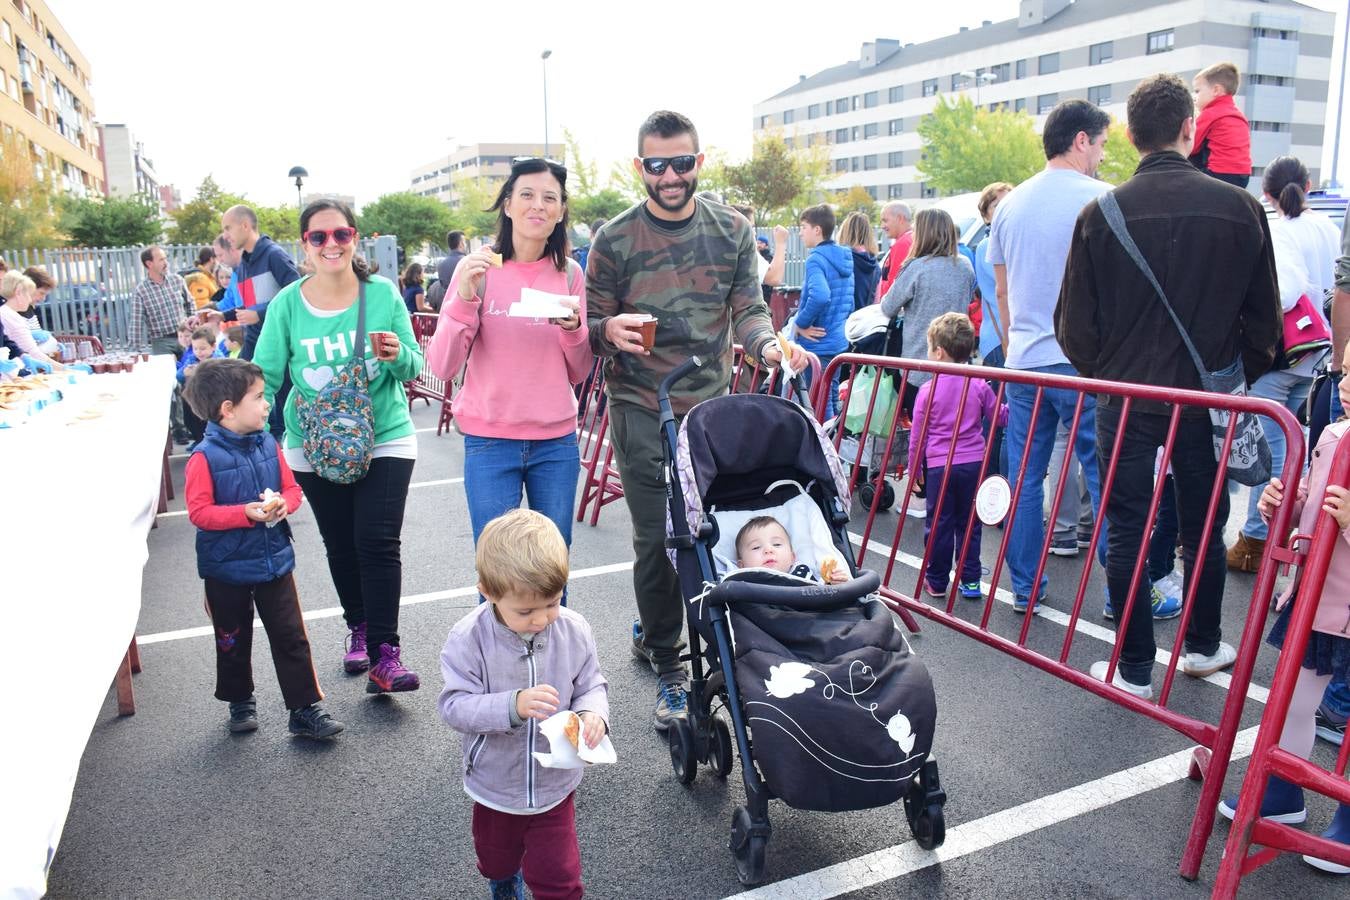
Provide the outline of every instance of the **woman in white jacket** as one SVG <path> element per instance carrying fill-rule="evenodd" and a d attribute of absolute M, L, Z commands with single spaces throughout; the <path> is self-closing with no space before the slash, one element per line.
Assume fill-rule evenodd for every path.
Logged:
<path fill-rule="evenodd" d="M 1307 208 L 1306 193 L 1310 188 L 1309 171 L 1297 158 L 1286 156 L 1273 160 L 1265 170 L 1262 192 L 1278 214 L 1270 223 L 1281 303 L 1286 314 L 1307 294 L 1316 313 L 1320 317 L 1324 293 L 1333 286 L 1334 267 L 1340 248 L 1340 232 L 1326 216 Z M 1326 350 L 1318 350 L 1290 360 L 1281 352 L 1274 368 L 1251 385 L 1250 395 L 1273 400 L 1296 413 L 1306 403 L 1316 367 L 1325 358 Z M 1237 540 L 1228 553 L 1228 567 L 1237 571 L 1256 572 L 1269 533 L 1256 508 L 1260 492 L 1253 490 L 1249 499 L 1247 517 Z M 1282 432 L 1270 420 L 1262 420 L 1271 449 L 1273 469 L 1278 472 L 1284 461 L 1285 443 Z"/>

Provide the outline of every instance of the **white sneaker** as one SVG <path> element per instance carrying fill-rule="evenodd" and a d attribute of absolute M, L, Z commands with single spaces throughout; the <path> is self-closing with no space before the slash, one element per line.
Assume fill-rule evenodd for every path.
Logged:
<path fill-rule="evenodd" d="M 1118 667 L 1111 681 L 1112 685 L 1137 697 L 1147 700 L 1152 700 L 1152 691 L 1151 684 L 1137 684 L 1124 680 Z M 1097 680 L 1104 681 L 1107 670 L 1109 666 L 1109 661 L 1099 661 L 1092 664 L 1089 671 L 1090 676 Z"/>
<path fill-rule="evenodd" d="M 1166 598 L 1175 598 L 1179 601 L 1184 600 L 1183 593 L 1184 589 L 1182 575 L 1174 569 L 1162 578 L 1155 582 L 1153 586 Z"/>
<path fill-rule="evenodd" d="M 926 519 L 926 503 L 923 499 L 917 498 L 912 498 L 909 506 L 906 512 L 907 516 L 918 519 Z"/>
<path fill-rule="evenodd" d="M 1211 675 L 1231 666 L 1236 661 L 1236 651 L 1234 647 L 1222 641 L 1215 653 L 1207 656 L 1196 653 L 1186 653 L 1181 664 L 1182 671 L 1189 676 L 1201 678 Z"/>

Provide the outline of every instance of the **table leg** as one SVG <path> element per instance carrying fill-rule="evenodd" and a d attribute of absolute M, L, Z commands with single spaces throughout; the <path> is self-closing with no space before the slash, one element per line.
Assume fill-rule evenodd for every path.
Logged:
<path fill-rule="evenodd" d="M 132 671 L 131 652 L 130 647 L 119 668 L 115 681 L 117 696 L 119 716 L 135 715 L 135 705 L 132 681 Z"/>
<path fill-rule="evenodd" d="M 131 671 L 134 674 L 139 674 L 142 670 L 139 654 L 138 645 L 135 637 L 133 634 L 128 651 L 128 656 L 130 661 Z"/>

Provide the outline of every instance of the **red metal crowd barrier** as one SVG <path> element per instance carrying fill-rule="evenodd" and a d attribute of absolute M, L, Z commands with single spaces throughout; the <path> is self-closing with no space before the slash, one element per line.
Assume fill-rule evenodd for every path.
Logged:
<path fill-rule="evenodd" d="M 930 602 L 921 596 L 933 539 L 908 541 L 915 554 L 903 549 L 911 494 L 908 483 L 903 486 L 892 540 L 874 540 L 879 518 L 887 513 L 882 490 L 871 490 L 860 535 L 854 534 L 860 566 L 883 568 L 881 596 L 893 610 L 920 614 L 1111 702 L 1158 721 L 1199 744 L 1192 757 L 1190 778 L 1204 781 L 1180 866 L 1182 878 L 1195 879 L 1213 823 L 1258 650 L 1279 564 L 1274 554 L 1287 548 L 1275 536 L 1288 533 L 1292 503 L 1282 506 L 1273 520 L 1228 685 L 1228 692 L 1217 722 L 1213 723 L 1167 708 L 1201 578 L 1190 579 L 1171 652 L 1157 654 L 1167 667 L 1156 701 L 1143 699 L 1110 685 L 1123 646 L 1124 628 L 1114 632 L 1079 620 L 1106 517 L 1098 514 L 1069 608 L 1056 610 L 1043 601 L 1013 629 L 1016 616 L 994 617 L 996 599 L 1011 604 L 1013 593 L 999 586 L 1027 465 L 1026 455 L 1008 461 L 1012 493 L 997 554 L 982 587 L 981 607 L 971 600 L 958 600 L 957 577 L 952 577 L 946 597 Z M 1112 495 L 1120 446 L 1136 402 L 1162 401 L 1171 409 L 1157 472 L 1165 473 L 1171 461 L 1183 408 L 1257 412 L 1284 432 L 1287 450 L 1281 477 L 1291 495 L 1297 488 L 1306 446 L 1300 426 L 1289 411 L 1266 400 L 947 363 L 847 354 L 832 359 L 821 384 L 840 366 L 870 366 L 904 380 L 914 371 L 963 380 L 957 419 L 961 418 L 974 381 L 997 377 L 996 397 L 1002 404 L 1007 385 L 1015 383 L 1036 389 L 1030 415 L 1034 422 L 1051 387 L 1077 394 L 1068 442 L 1071 453 L 1089 395 L 1120 397 L 1118 431 L 1107 471 L 1100 473 L 1102 510 Z M 885 473 L 881 481 L 904 469 L 905 421 L 899 414 L 875 439 L 870 460 L 858 453 L 850 475 L 850 492 L 855 496 L 864 471 Z M 1069 664 L 1076 634 L 1085 631 L 1114 642 L 1104 682 Z M 870 396 L 855 391 L 846 408 L 865 415 L 859 434 L 867 439 L 882 390 L 894 390 L 890 378 L 874 378 Z M 1203 561 L 1220 501 L 1228 486 L 1223 467 L 1218 467 L 1194 559 Z M 955 575 L 961 571 L 972 529 L 984 527 L 973 508 L 958 517 Z M 1144 527 L 1126 608 L 1116 610 L 1118 622 L 1127 622 L 1145 565 L 1151 529 Z M 982 485 L 998 465 L 993 457 L 996 429 L 988 429 L 978 480 Z M 1049 488 L 1051 522 L 1064 498 L 1069 467 L 1063 465 L 1058 483 Z M 952 454 L 949 450 L 940 485 L 926 485 L 940 509 L 948 493 Z M 1053 535 L 1047 526 L 1032 584 L 1040 585 Z M 1155 522 L 1165 480 L 1157 476 L 1145 523 Z M 1062 642 L 1032 624 L 1049 618 L 1066 628 Z M 1226 458 L 1237 416 L 1232 416 L 1220 458 Z M 897 564 L 915 570 L 902 586 Z M 847 437 L 843 426 L 833 434 L 836 448 Z M 927 428 L 927 421 L 911 423 L 916 433 Z M 1223 675 L 1211 675 L 1210 680 L 1223 684 Z"/>
<path fill-rule="evenodd" d="M 420 399 L 429 404 L 434 401 L 440 405 L 437 428 L 438 437 L 448 429 L 452 420 L 451 404 L 453 392 L 453 386 L 434 374 L 425 358 L 427 350 L 435 331 L 438 318 L 437 313 L 412 313 L 413 330 L 420 348 L 424 355 L 424 361 L 422 369 L 415 379 L 405 384 L 410 410 L 415 400 Z"/>
<path fill-rule="evenodd" d="M 589 525 L 596 526 L 602 507 L 623 497 L 623 487 L 613 459 L 613 449 L 607 437 L 609 420 L 607 397 L 604 390 L 604 359 L 597 359 L 592 374 L 584 384 L 578 399 L 578 438 L 582 468 L 584 475 L 576 517 L 577 522 L 585 522 L 589 511 Z M 747 359 L 740 345 L 734 345 L 730 393 L 752 393 L 762 388 L 771 393 L 780 388 L 780 371 L 776 368 L 764 370 L 754 359 Z M 811 363 L 813 377 L 809 401 L 814 405 L 821 386 L 819 360 L 812 354 Z M 764 373 L 768 371 L 768 385 L 764 386 Z"/>
<path fill-rule="evenodd" d="M 1295 547 L 1309 540 L 1307 554 L 1288 554 L 1288 561 L 1304 567 L 1299 591 L 1244 781 L 1212 896 L 1225 899 L 1235 897 L 1242 877 L 1286 852 L 1304 854 L 1350 867 L 1350 847 L 1258 816 L 1268 776 L 1274 775 L 1343 804 L 1350 804 L 1350 784 L 1345 780 L 1350 742 L 1343 742 L 1332 771 L 1326 771 L 1314 763 L 1291 754 L 1278 746 L 1326 577 L 1335 544 L 1340 536 L 1340 528 L 1329 513 L 1320 513 L 1313 536 L 1297 535 L 1288 543 Z M 1338 446 L 1329 472 L 1328 485 L 1350 486 L 1350 441 L 1342 441 Z M 1265 848 L 1249 855 L 1248 850 L 1253 843 Z M 1307 503 L 1321 503 L 1321 498 L 1309 497 Z M 1297 495 L 1290 489 L 1285 497 Z"/>

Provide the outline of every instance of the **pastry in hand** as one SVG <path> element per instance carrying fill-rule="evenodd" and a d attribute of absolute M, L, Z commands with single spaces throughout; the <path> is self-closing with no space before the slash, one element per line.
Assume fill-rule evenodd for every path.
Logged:
<path fill-rule="evenodd" d="M 503 263 L 503 257 L 501 253 L 491 252 L 488 256 L 490 265 L 494 267 L 502 267 Z"/>
<path fill-rule="evenodd" d="M 564 723 L 563 732 L 572 745 L 575 750 L 580 750 L 581 721 L 576 713 L 568 711 L 565 718 Z"/>
<path fill-rule="evenodd" d="M 826 583 L 830 583 L 839 565 L 837 559 L 831 557 L 826 559 L 821 563 L 820 570 L 821 580 Z"/>

